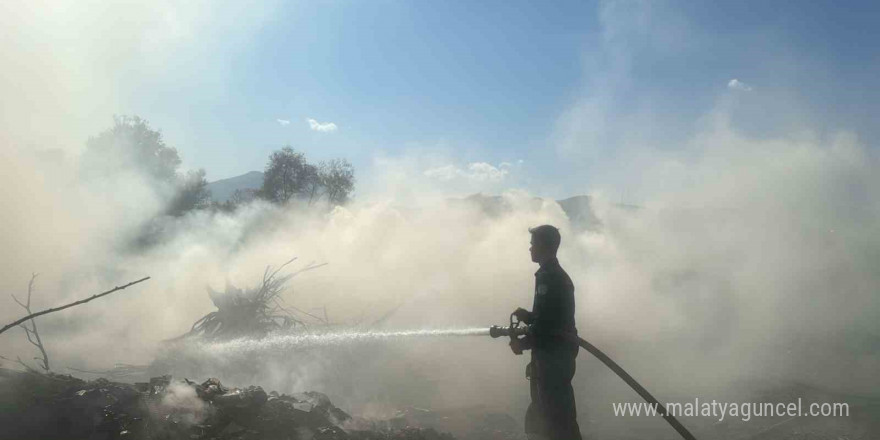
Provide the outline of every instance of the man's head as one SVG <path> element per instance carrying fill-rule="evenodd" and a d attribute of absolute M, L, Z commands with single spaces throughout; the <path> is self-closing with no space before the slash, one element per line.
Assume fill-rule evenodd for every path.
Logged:
<path fill-rule="evenodd" d="M 529 229 L 531 236 L 531 243 L 530 252 L 532 261 L 541 264 L 556 257 L 556 254 L 561 241 L 561 237 L 559 231 L 556 227 L 549 225 L 543 225 Z"/>

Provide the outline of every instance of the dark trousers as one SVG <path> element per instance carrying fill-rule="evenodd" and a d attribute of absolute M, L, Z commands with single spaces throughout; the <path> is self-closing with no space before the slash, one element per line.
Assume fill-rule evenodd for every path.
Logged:
<path fill-rule="evenodd" d="M 577 413 L 575 400 L 571 381 L 575 373 L 576 367 L 575 358 L 577 351 L 572 354 L 570 350 L 559 350 L 554 353 L 533 353 L 532 359 L 527 372 L 530 379 L 531 402 L 527 410 L 525 420 L 525 430 L 527 434 L 539 436 L 549 440 L 581 440 L 579 426 L 576 419 Z"/>

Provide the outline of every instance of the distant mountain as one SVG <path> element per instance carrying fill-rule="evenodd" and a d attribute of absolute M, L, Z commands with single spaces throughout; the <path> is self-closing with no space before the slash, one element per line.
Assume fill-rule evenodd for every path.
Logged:
<path fill-rule="evenodd" d="M 262 186 L 263 180 L 263 173 L 258 171 L 252 171 L 245 174 L 208 183 L 208 189 L 211 191 L 212 199 L 218 202 L 224 202 L 228 200 L 237 189 L 258 189 Z"/>

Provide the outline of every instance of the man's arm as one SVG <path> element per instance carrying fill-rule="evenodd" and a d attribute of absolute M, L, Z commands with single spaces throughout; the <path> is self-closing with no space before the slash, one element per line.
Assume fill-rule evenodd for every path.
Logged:
<path fill-rule="evenodd" d="M 570 307 L 567 296 L 572 296 L 565 287 L 562 279 L 555 277 L 548 277 L 545 279 L 541 280 L 539 285 L 535 309 L 531 314 L 530 333 L 536 337 L 550 336 L 557 335 L 564 331 L 565 325 Z"/>

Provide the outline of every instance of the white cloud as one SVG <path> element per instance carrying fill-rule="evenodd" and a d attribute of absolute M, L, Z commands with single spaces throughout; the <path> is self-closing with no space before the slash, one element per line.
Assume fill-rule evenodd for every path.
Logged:
<path fill-rule="evenodd" d="M 498 168 L 490 164 L 483 162 L 477 162 L 468 164 L 468 177 L 474 180 L 496 182 L 504 179 L 509 173 L 507 166 L 502 165 Z"/>
<path fill-rule="evenodd" d="M 290 124 L 290 121 L 288 120 L 280 119 L 276 119 L 276 120 L 280 125 L 285 126 L 286 126 Z"/>
<path fill-rule="evenodd" d="M 728 82 L 727 87 L 732 90 L 748 91 L 752 91 L 753 89 L 751 86 L 734 78 Z"/>
<path fill-rule="evenodd" d="M 434 168 L 426 170 L 423 174 L 428 177 L 443 181 L 449 181 L 463 175 L 463 170 L 453 165 L 447 165 L 442 167 Z"/>
<path fill-rule="evenodd" d="M 315 131 L 324 132 L 329 132 L 336 131 L 338 128 L 336 124 L 332 122 L 321 123 L 314 119 L 309 118 L 307 121 L 311 130 Z"/>
<path fill-rule="evenodd" d="M 443 181 L 451 181 L 459 178 L 476 182 L 498 182 L 503 180 L 509 173 L 510 164 L 506 162 L 502 163 L 497 167 L 485 162 L 474 162 L 468 164 L 465 170 L 454 165 L 447 165 L 426 170 L 423 174 L 427 177 Z"/>

